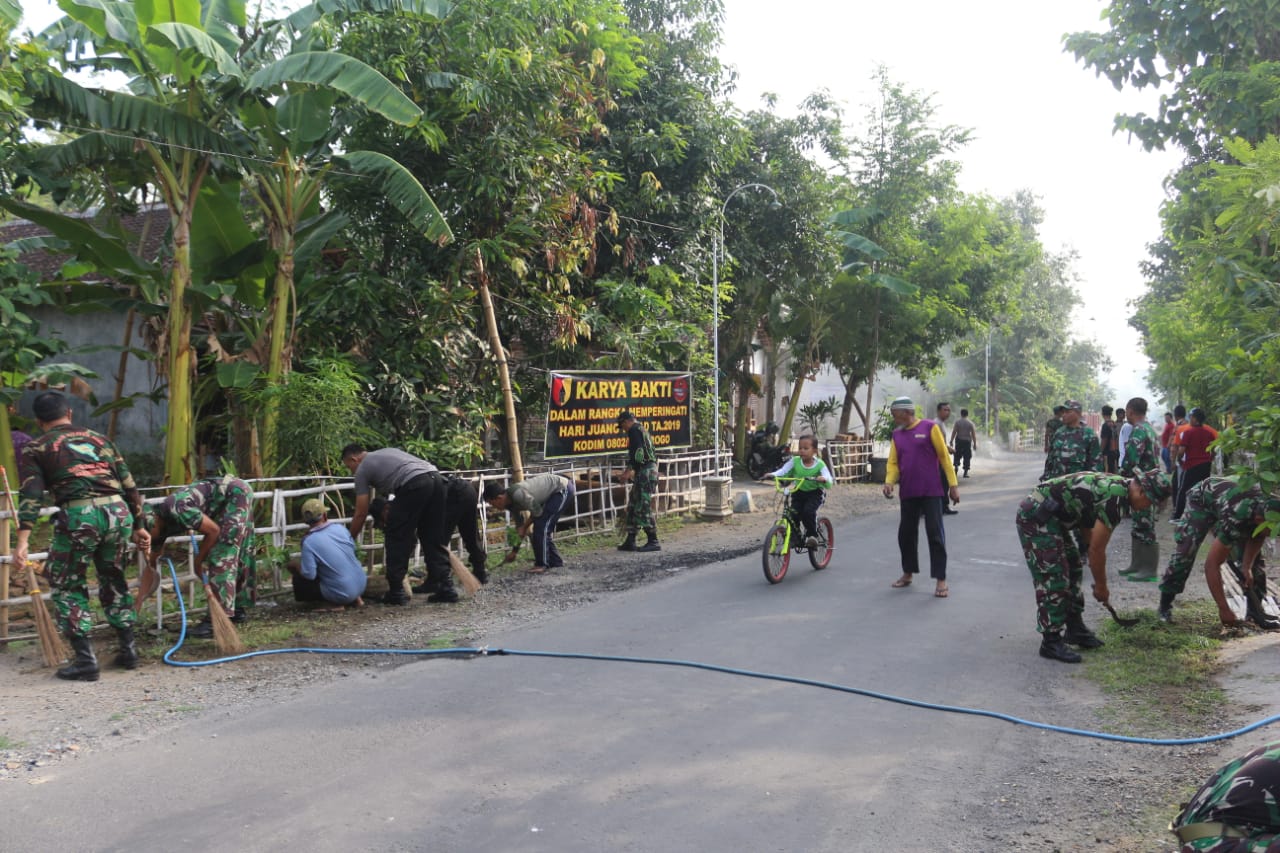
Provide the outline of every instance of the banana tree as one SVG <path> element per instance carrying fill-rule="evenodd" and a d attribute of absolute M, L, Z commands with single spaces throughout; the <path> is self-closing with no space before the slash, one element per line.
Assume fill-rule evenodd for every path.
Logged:
<path fill-rule="evenodd" d="M 307 122 L 306 112 L 279 95 L 295 86 L 301 91 L 322 90 L 356 100 L 362 107 L 399 124 L 413 125 L 422 112 L 386 78 L 352 57 L 320 51 L 299 51 L 277 58 L 250 50 L 242 38 L 246 25 L 244 5 L 216 0 L 174 0 L 164 5 L 145 0 L 58 0 L 66 16 L 47 31 L 52 45 L 65 51 L 64 65 L 73 70 L 115 70 L 130 77 L 125 91 L 92 88 L 50 72 L 32 71 L 26 80 L 35 100 L 32 113 L 81 134 L 68 143 L 45 148 L 40 166 L 47 175 L 63 174 L 139 156 L 152 167 L 150 178 L 169 212 L 169 271 L 164 299 L 168 312 L 164 365 L 169 397 L 164 469 L 169 482 L 188 482 L 196 476 L 192 384 L 196 367 L 191 340 L 192 301 L 219 296 L 218 288 L 193 291 L 193 222 L 200 207 L 209 207 L 196 238 L 231 254 L 244 249 L 244 217 L 216 204 L 245 172 L 255 187 L 270 186 L 271 180 L 260 181 L 261 138 L 253 131 L 273 124 L 291 126 L 280 115 L 294 116 L 294 124 Z M 292 236 L 314 186 L 295 192 L 273 194 L 283 223 L 269 224 L 268 231 L 278 233 L 271 330 L 286 328 L 292 276 Z M 401 179 L 392 203 L 424 213 L 425 219 L 438 223 L 439 213 L 419 185 L 417 194 Z M 381 182 L 396 169 L 384 161 L 348 155 L 355 171 L 363 165 Z M 275 379 L 283 375 L 284 333 L 271 336 Z M 379 5 L 394 11 L 404 4 L 380 0 Z M 316 15 L 339 4 L 309 7 Z M 202 276 L 216 265 L 201 265 Z M 298 170 L 281 168 L 285 176 Z"/>

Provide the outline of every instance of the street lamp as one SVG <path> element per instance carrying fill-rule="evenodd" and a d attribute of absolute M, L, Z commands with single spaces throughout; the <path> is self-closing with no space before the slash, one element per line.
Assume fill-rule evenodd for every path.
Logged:
<path fill-rule="evenodd" d="M 767 184 L 753 182 L 740 185 L 732 190 L 726 197 L 720 210 L 713 250 L 713 382 L 714 424 L 713 449 L 714 465 L 713 476 L 704 480 L 705 498 L 703 515 L 721 518 L 732 515 L 728 485 L 732 482 L 732 477 L 722 477 L 720 449 L 721 441 L 720 412 L 719 319 L 719 258 L 724 246 L 724 227 L 727 208 L 730 201 L 741 191 L 751 189 L 767 191 L 773 198 L 771 209 L 781 208 L 777 192 Z"/>

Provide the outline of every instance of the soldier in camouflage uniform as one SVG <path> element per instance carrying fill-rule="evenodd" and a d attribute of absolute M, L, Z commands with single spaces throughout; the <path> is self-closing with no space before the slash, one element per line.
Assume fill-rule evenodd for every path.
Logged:
<path fill-rule="evenodd" d="M 1125 477 L 1134 477 L 1139 473 L 1161 466 L 1159 436 L 1146 419 L 1147 401 L 1139 396 L 1129 400 L 1125 407 L 1126 417 L 1133 428 L 1123 449 L 1122 447 L 1119 474 Z M 1148 508 L 1140 511 L 1135 508 L 1131 517 L 1132 558 L 1131 565 L 1120 573 L 1129 576 L 1130 580 L 1154 582 L 1158 578 L 1159 562 L 1159 550 L 1155 532 L 1156 509 Z"/>
<path fill-rule="evenodd" d="M 652 500 L 657 488 L 658 479 L 656 454 L 650 437 L 631 412 L 624 409 L 617 418 L 619 428 L 626 431 L 628 436 L 627 468 L 620 477 L 625 482 L 629 480 L 633 482 L 626 510 L 626 538 L 617 550 L 650 552 L 661 550 L 656 531 L 656 523 L 652 507 Z M 647 540 L 643 546 L 636 546 L 636 535 L 642 528 L 646 532 Z"/>
<path fill-rule="evenodd" d="M 205 577 L 224 610 L 236 622 L 243 622 L 254 599 L 256 580 L 254 529 L 252 514 L 253 488 L 243 480 L 227 475 L 222 477 L 206 478 L 179 489 L 157 504 L 146 507 L 147 524 L 152 540 L 162 547 L 167 538 L 189 532 L 201 534 L 202 539 L 194 561 L 194 570 L 197 576 Z M 207 618 L 188 632 L 191 637 L 212 637 L 211 621 Z M 151 558 L 153 568 L 163 548 L 158 546 Z"/>
<path fill-rule="evenodd" d="M 1103 462 L 1100 443 L 1096 434 L 1091 428 L 1081 422 L 1082 403 L 1069 399 L 1064 405 L 1063 424 L 1055 433 L 1047 453 L 1041 481 L 1074 473 L 1091 471 L 1103 472 Z"/>
<path fill-rule="evenodd" d="M 1280 853 L 1280 742 L 1274 742 L 1255 749 L 1220 768 L 1199 788 L 1169 828 L 1181 842 L 1180 853 Z"/>
<path fill-rule="evenodd" d="M 1053 407 L 1053 417 L 1047 420 L 1045 424 L 1044 447 L 1044 452 L 1049 453 L 1053 438 L 1057 431 L 1063 424 L 1062 416 L 1064 409 L 1061 405 Z"/>
<path fill-rule="evenodd" d="M 1238 621 L 1228 606 L 1223 588 L 1221 571 L 1223 563 L 1235 550 L 1240 557 L 1243 578 L 1246 585 L 1252 584 L 1254 566 L 1269 532 L 1253 533 L 1264 520 L 1268 509 L 1280 512 L 1280 500 L 1269 498 L 1257 487 L 1244 488 L 1233 478 L 1211 477 L 1191 487 L 1187 494 L 1183 516 L 1177 521 L 1174 533 L 1175 550 L 1166 569 L 1160 587 L 1159 619 L 1165 622 L 1172 622 L 1171 609 L 1175 597 L 1183 591 L 1199 550 L 1205 538 L 1212 532 L 1214 537 L 1205 565 L 1206 581 L 1219 610 L 1219 616 L 1224 625 L 1235 625 Z"/>
<path fill-rule="evenodd" d="M 1084 599 L 1080 588 L 1084 569 L 1080 553 L 1070 531 L 1084 530 L 1093 582 L 1093 597 L 1105 605 L 1109 600 L 1106 570 L 1106 546 L 1127 502 L 1137 511 L 1167 498 L 1172 488 L 1167 474 L 1154 469 L 1131 479 L 1094 472 L 1077 473 L 1049 480 L 1038 485 L 1020 505 L 1016 518 L 1016 527 L 1035 586 L 1037 605 L 1037 627 L 1042 636 L 1040 656 L 1076 664 L 1082 658 L 1066 644 L 1095 649 L 1103 644 L 1083 623 Z"/>
<path fill-rule="evenodd" d="M 53 590 L 52 598 L 59 628 L 71 643 L 75 656 L 69 665 L 57 671 L 58 678 L 96 682 L 100 672 L 89 635 L 93 625 L 87 578 L 88 566 L 94 565 L 99 585 L 99 598 L 109 623 L 117 632 L 121 647 L 115 663 L 132 670 L 139 664 L 133 634 L 133 600 L 123 571 L 130 535 L 144 549 L 150 540 L 137 521 L 142 501 L 125 462 L 108 438 L 90 430 L 73 426 L 67 398 L 57 391 L 41 393 L 34 401 L 34 414 L 43 433 L 24 447 L 17 545 L 13 556 L 15 567 L 22 569 L 27 559 L 30 533 L 39 517 L 40 500 L 49 492 L 58 506 L 48 560 Z"/>

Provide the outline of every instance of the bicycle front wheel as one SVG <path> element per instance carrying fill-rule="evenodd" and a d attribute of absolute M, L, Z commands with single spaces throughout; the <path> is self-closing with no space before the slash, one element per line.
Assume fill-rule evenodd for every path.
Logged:
<path fill-rule="evenodd" d="M 826 568 L 830 561 L 834 550 L 834 531 L 829 519 L 824 517 L 817 519 L 816 525 L 818 546 L 808 551 L 808 557 L 814 569 L 819 570 Z"/>
<path fill-rule="evenodd" d="M 772 527 L 766 536 L 762 548 L 762 558 L 764 575 L 770 584 L 777 584 L 783 580 L 788 570 L 790 558 L 790 550 L 787 546 L 788 528 L 784 525 L 780 524 Z"/>

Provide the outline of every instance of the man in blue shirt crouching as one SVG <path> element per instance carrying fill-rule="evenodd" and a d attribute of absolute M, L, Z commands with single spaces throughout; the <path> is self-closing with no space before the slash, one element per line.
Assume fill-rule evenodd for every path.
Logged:
<path fill-rule="evenodd" d="M 311 498 L 303 503 L 302 518 L 310 527 L 302 542 L 300 564 L 291 562 L 288 567 L 291 573 L 295 600 L 299 602 L 314 602 L 333 605 L 336 610 L 349 605 L 363 606 L 362 595 L 367 585 L 367 576 L 357 557 L 355 542 L 345 525 L 329 523 L 324 502 L 319 498 Z"/>

